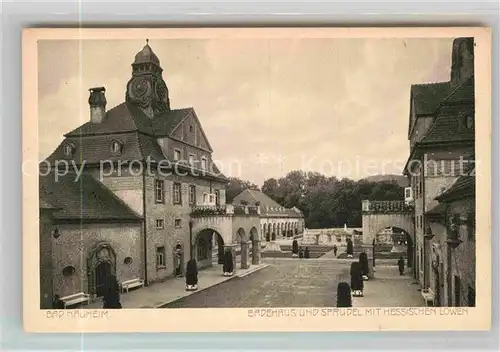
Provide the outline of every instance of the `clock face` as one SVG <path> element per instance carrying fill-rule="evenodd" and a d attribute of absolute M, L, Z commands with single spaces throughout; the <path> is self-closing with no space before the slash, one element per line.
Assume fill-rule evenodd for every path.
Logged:
<path fill-rule="evenodd" d="M 130 98 L 140 105 L 144 106 L 150 103 L 151 99 L 151 84 L 149 80 L 145 78 L 141 77 L 137 77 L 130 81 L 128 91 Z"/>

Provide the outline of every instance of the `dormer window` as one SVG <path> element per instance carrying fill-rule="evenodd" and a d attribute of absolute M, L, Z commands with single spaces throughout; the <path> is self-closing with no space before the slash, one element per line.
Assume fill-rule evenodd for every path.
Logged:
<path fill-rule="evenodd" d="M 119 141 L 114 140 L 111 144 L 111 150 L 113 154 L 117 154 L 121 153 L 122 149 L 122 145 Z"/>
<path fill-rule="evenodd" d="M 75 150 L 75 146 L 71 143 L 69 143 L 64 146 L 64 155 L 68 157 L 74 156 L 73 155 Z"/>
<path fill-rule="evenodd" d="M 201 160 L 201 166 L 202 170 L 206 170 L 207 168 L 207 161 L 206 157 L 202 157 Z"/>
<path fill-rule="evenodd" d="M 189 131 L 192 132 L 193 132 L 193 128 L 192 124 L 189 128 Z"/>

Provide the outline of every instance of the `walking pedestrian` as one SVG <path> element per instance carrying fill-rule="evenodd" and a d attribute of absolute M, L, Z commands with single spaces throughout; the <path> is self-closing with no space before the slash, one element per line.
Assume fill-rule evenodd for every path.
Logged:
<path fill-rule="evenodd" d="M 337 257 L 337 253 L 338 249 L 336 245 L 333 246 L 334 256 Z"/>
<path fill-rule="evenodd" d="M 400 275 L 404 275 L 404 269 L 405 265 L 403 257 L 400 257 L 398 261 L 398 263 L 399 271 Z"/>

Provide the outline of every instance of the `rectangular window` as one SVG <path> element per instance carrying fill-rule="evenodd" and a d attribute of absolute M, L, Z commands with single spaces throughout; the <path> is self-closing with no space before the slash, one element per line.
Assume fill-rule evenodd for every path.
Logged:
<path fill-rule="evenodd" d="M 209 194 L 205 193 L 203 195 L 203 202 L 205 205 L 208 204 L 208 195 Z"/>
<path fill-rule="evenodd" d="M 182 204 L 181 185 L 180 183 L 174 183 L 173 188 L 173 203 L 176 204 Z"/>
<path fill-rule="evenodd" d="M 166 261 L 165 254 L 165 247 L 163 246 L 156 248 L 156 264 L 157 268 L 163 268 L 167 265 L 165 265 Z"/>
<path fill-rule="evenodd" d="M 201 168 L 202 170 L 206 170 L 207 168 L 207 159 L 204 157 L 202 157 L 201 160 Z"/>
<path fill-rule="evenodd" d="M 163 229 L 164 227 L 164 219 L 156 219 L 156 229 Z"/>
<path fill-rule="evenodd" d="M 189 204 L 192 205 L 196 205 L 196 186 L 194 185 L 190 185 L 189 190 Z"/>
<path fill-rule="evenodd" d="M 155 180 L 155 199 L 156 203 L 164 203 L 164 181 L 162 180 Z"/>
<path fill-rule="evenodd" d="M 420 215 L 420 227 L 423 228 L 424 227 L 423 224 L 423 215 Z"/>
<path fill-rule="evenodd" d="M 191 153 L 189 155 L 189 165 L 194 166 L 195 160 L 195 155 Z"/>
<path fill-rule="evenodd" d="M 210 194 L 209 197 L 209 203 L 211 204 L 215 204 L 215 196 L 214 194 Z"/>
<path fill-rule="evenodd" d="M 174 221 L 174 225 L 176 228 L 180 228 L 181 226 L 181 219 L 175 219 Z"/>
<path fill-rule="evenodd" d="M 217 190 L 215 192 L 215 202 L 216 206 L 220 206 L 220 192 L 221 191 Z"/>
<path fill-rule="evenodd" d="M 174 149 L 174 161 L 178 161 L 181 160 L 182 156 L 181 155 L 181 150 L 177 149 Z"/>

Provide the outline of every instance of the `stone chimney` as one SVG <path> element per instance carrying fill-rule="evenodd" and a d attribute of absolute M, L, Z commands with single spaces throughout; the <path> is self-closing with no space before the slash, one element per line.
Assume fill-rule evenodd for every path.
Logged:
<path fill-rule="evenodd" d="M 106 109 L 106 105 L 107 103 L 105 95 L 105 87 L 97 87 L 95 88 L 89 88 L 90 96 L 88 101 L 90 106 L 90 119 L 91 123 L 101 123 L 105 117 Z"/>

